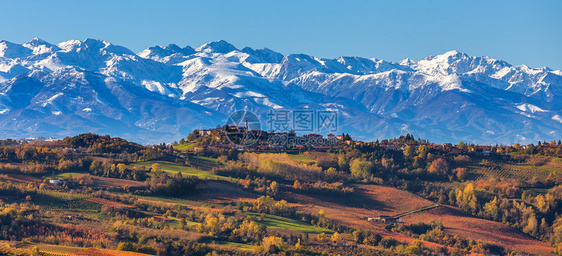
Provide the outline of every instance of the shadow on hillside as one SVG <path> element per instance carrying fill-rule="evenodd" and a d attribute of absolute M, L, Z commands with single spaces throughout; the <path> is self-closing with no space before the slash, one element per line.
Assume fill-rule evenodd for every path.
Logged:
<path fill-rule="evenodd" d="M 355 192 L 345 195 L 326 195 L 315 193 L 287 193 L 288 197 L 286 200 L 293 203 L 322 205 L 323 202 L 340 205 L 345 207 L 378 211 L 391 211 L 393 207 L 375 199 L 366 194 L 364 189 L 356 188 Z"/>

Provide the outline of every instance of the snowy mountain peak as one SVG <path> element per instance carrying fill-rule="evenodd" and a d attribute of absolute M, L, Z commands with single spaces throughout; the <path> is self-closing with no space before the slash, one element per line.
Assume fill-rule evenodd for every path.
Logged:
<path fill-rule="evenodd" d="M 421 61 L 427 61 L 435 63 L 444 63 L 451 64 L 458 61 L 465 60 L 469 59 L 471 57 L 466 54 L 456 50 L 452 50 L 443 54 L 435 56 L 431 56 L 424 59 Z"/>
<path fill-rule="evenodd" d="M 453 57 L 457 58 L 468 57 L 468 55 L 466 53 L 460 52 L 456 50 L 452 50 L 450 51 L 449 51 L 439 56 L 442 56 Z"/>
<path fill-rule="evenodd" d="M 36 37 L 25 44 L 23 44 L 23 46 L 32 50 L 34 55 L 44 54 L 60 50 L 61 49 L 57 46 L 53 45 L 41 39 Z"/>
<path fill-rule="evenodd" d="M 252 58 L 250 58 L 246 59 L 247 62 L 254 63 L 280 63 L 283 59 L 283 55 L 279 53 L 267 48 L 261 49 L 257 49 L 255 50 L 249 47 L 242 48 L 242 52 L 249 54 Z"/>
<path fill-rule="evenodd" d="M 89 52 L 93 54 L 98 53 L 110 53 L 118 55 L 136 55 L 131 51 L 124 47 L 112 44 L 103 40 L 93 39 L 89 38 L 83 41 L 72 40 L 58 44 L 60 48 L 67 52 Z"/>
<path fill-rule="evenodd" d="M 25 44 L 31 46 L 36 47 L 42 45 L 51 46 L 53 45 L 37 37 L 34 38 Z"/>
<path fill-rule="evenodd" d="M 149 47 L 149 48 L 144 50 L 138 54 L 140 57 L 147 58 L 164 58 L 174 54 L 179 54 L 183 56 L 187 56 L 192 54 L 196 52 L 195 51 L 192 47 L 188 46 L 187 45 L 184 49 L 175 44 L 168 44 L 170 45 L 164 47 L 160 46 Z"/>
<path fill-rule="evenodd" d="M 213 53 L 220 53 L 224 54 L 237 50 L 239 50 L 231 44 L 223 40 L 219 40 L 219 41 L 210 42 L 203 45 L 196 49 L 197 51 Z"/>
<path fill-rule="evenodd" d="M 57 48 L 58 47 L 65 51 L 69 51 L 74 48 L 82 42 L 78 40 L 69 40 L 67 41 L 62 42 L 58 44 L 57 43 Z"/>
<path fill-rule="evenodd" d="M 126 48 L 97 39 L 73 40 L 53 45 L 37 38 L 22 45 L 0 40 L 0 137 L 67 136 L 88 131 L 132 138 L 144 138 L 156 142 L 183 137 L 195 128 L 213 127 L 222 122 L 224 117 L 238 109 L 247 109 L 263 116 L 271 109 L 305 108 L 318 110 L 337 109 L 341 115 L 341 124 L 352 136 L 367 140 L 392 137 L 409 132 L 431 140 L 510 143 L 543 140 L 562 136 L 562 71 L 545 68 L 530 68 L 524 65 L 512 66 L 506 62 L 488 57 L 474 57 L 458 51 L 451 51 L 415 62 L 407 58 L 397 63 L 378 59 L 357 57 L 321 58 L 304 54 L 283 55 L 270 49 L 237 48 L 223 40 L 204 44 L 196 50 L 188 46 L 184 48 L 174 44 L 150 47 L 136 55 Z"/>
<path fill-rule="evenodd" d="M 144 50 L 137 55 L 142 58 L 149 59 L 163 63 L 171 64 L 175 64 L 180 63 L 186 60 L 188 56 L 193 54 L 197 52 L 191 47 L 189 46 L 182 48 L 175 44 L 171 44 L 164 47 L 158 46 L 150 47 Z"/>
<path fill-rule="evenodd" d="M 27 57 L 32 54 L 31 50 L 18 44 L 13 43 L 8 41 L 0 40 L 0 57 L 11 58 L 23 58 Z"/>
<path fill-rule="evenodd" d="M 409 58 L 406 58 L 402 60 L 399 63 L 400 65 L 410 67 L 416 64 L 416 62 Z"/>

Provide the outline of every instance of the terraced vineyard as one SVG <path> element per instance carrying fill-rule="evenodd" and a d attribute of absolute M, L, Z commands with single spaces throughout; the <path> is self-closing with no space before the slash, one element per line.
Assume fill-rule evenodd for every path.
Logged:
<path fill-rule="evenodd" d="M 90 197 L 80 194 L 71 194 L 57 191 L 47 190 L 38 190 L 37 194 L 31 197 L 33 202 L 38 205 L 41 205 L 44 209 L 48 210 L 61 211 L 80 211 L 85 213 L 89 212 L 96 213 L 101 209 L 101 205 L 85 200 Z"/>
<path fill-rule="evenodd" d="M 542 165 L 534 165 L 527 163 L 501 163 L 484 160 L 475 165 L 470 168 L 472 175 L 476 175 L 479 178 L 489 179 L 490 178 L 503 178 L 521 180 L 530 181 L 534 179 L 542 182 L 546 181 L 549 175 L 551 175 L 555 177 L 562 176 L 562 161 L 558 158 L 550 158 Z"/>

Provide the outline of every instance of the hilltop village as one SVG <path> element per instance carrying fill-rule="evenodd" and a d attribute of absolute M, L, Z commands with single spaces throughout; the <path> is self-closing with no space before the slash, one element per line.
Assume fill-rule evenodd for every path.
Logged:
<path fill-rule="evenodd" d="M 293 131 L 285 132 L 271 132 L 260 130 L 252 130 L 245 126 L 233 126 L 225 125 L 210 129 L 193 130 L 195 131 L 186 137 L 188 141 L 182 139 L 179 143 L 196 142 L 193 150 L 216 149 L 234 149 L 242 151 L 302 151 L 306 150 L 325 151 L 336 151 L 344 148 L 367 147 L 380 146 L 390 150 L 404 150 L 407 146 L 415 150 L 422 145 L 430 149 L 441 150 L 450 153 L 457 154 L 465 152 L 481 154 L 488 157 L 492 152 L 509 152 L 511 146 L 492 146 L 468 144 L 461 142 L 455 145 L 451 143 L 445 143 L 441 144 L 429 142 L 420 138 L 415 139 L 414 135 L 409 134 L 392 139 L 386 139 L 379 141 L 367 142 L 355 140 L 348 134 L 344 133 L 337 135 L 330 133 L 326 135 L 318 134 L 314 133 L 299 135 Z"/>

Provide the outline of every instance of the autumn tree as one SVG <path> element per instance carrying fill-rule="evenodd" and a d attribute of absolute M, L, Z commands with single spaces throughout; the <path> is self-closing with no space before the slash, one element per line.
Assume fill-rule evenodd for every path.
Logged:
<path fill-rule="evenodd" d="M 279 184 L 275 181 L 273 181 L 270 186 L 270 188 L 272 192 L 273 195 L 277 195 L 279 192 Z"/>
<path fill-rule="evenodd" d="M 153 172 L 158 172 L 162 171 L 161 165 L 158 163 L 153 163 L 151 167 Z"/>
<path fill-rule="evenodd" d="M 282 237 L 270 236 L 268 236 L 263 238 L 262 242 L 259 248 L 261 252 L 272 253 L 277 253 L 281 251 L 285 248 Z"/>
<path fill-rule="evenodd" d="M 420 157 L 424 159 L 426 158 L 429 151 L 426 145 L 420 145 L 416 150 L 416 154 Z"/>
<path fill-rule="evenodd" d="M 303 188 L 301 183 L 297 180 L 296 179 L 293 185 L 293 188 L 296 189 L 301 189 Z"/>
<path fill-rule="evenodd" d="M 365 160 L 359 159 L 355 159 L 351 162 L 351 166 L 350 169 L 353 176 L 357 178 L 361 178 L 363 179 L 368 177 L 371 172 L 373 165 L 371 162 Z"/>
<path fill-rule="evenodd" d="M 336 232 L 332 235 L 331 239 L 334 243 L 335 242 L 339 241 L 341 237 L 340 238 L 340 234 L 337 232 Z"/>
<path fill-rule="evenodd" d="M 449 171 L 449 167 L 447 162 L 443 158 L 440 158 L 433 160 L 429 168 L 428 167 L 428 172 L 432 174 L 439 175 L 447 175 Z"/>
<path fill-rule="evenodd" d="M 407 145 L 404 149 L 403 152 L 404 156 L 408 158 L 412 158 L 415 154 L 415 148 L 411 146 Z"/>

